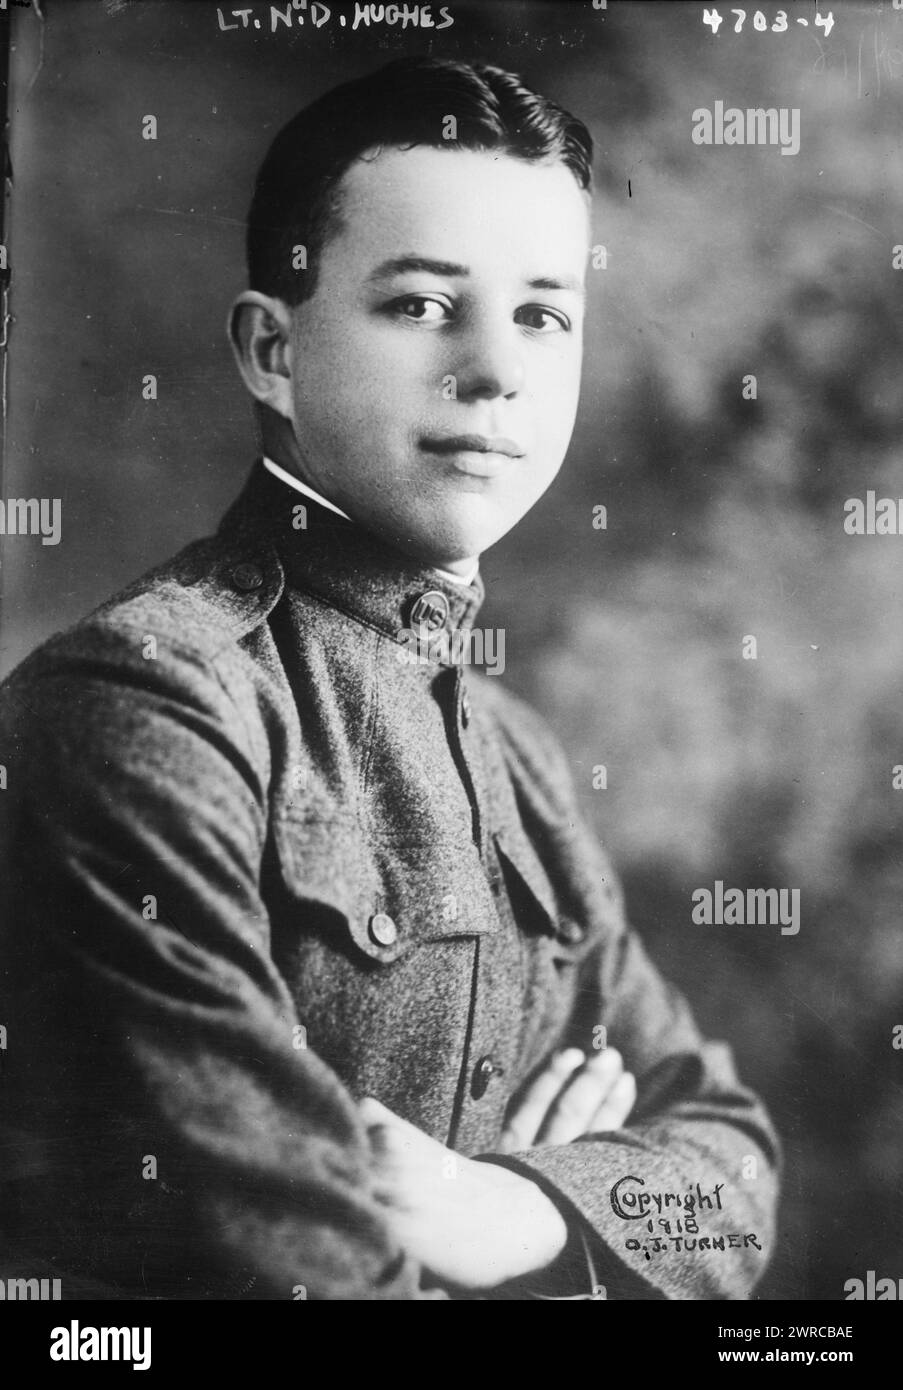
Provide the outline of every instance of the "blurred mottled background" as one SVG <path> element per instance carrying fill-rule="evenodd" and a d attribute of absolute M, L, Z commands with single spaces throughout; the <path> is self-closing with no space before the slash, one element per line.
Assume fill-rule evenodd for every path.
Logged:
<path fill-rule="evenodd" d="M 902 270 L 893 271 L 893 245 L 903 243 L 903 11 L 849 0 L 819 6 L 830 35 L 807 0 L 787 4 L 788 32 L 772 32 L 779 6 L 764 2 L 765 33 L 722 6 L 717 37 L 696 3 L 452 3 L 444 29 L 353 24 L 354 4 L 335 0 L 328 22 L 269 33 L 270 4 L 251 5 L 251 27 L 224 29 L 207 0 L 43 0 L 40 10 L 13 10 L 11 355 L 4 495 L 62 498 L 62 544 L 8 537 L 3 546 L 2 671 L 12 668 L 36 643 L 214 524 L 244 478 L 254 450 L 251 416 L 223 334 L 229 298 L 243 286 L 242 225 L 258 160 L 281 123 L 325 88 L 406 51 L 489 59 L 519 71 L 588 121 L 598 141 L 597 234 L 608 268 L 593 270 L 583 405 L 566 469 L 528 519 L 484 559 L 486 622 L 506 628 L 507 681 L 541 708 L 565 742 L 588 812 L 623 872 L 631 915 L 662 965 L 689 995 L 705 1028 L 732 1041 L 744 1076 L 764 1093 L 785 1139 L 787 1162 L 781 1239 L 762 1297 L 842 1299 L 847 1278 L 903 1277 L 903 1052 L 893 1050 L 893 1025 L 903 1023 L 903 792 L 892 789 L 892 767 L 903 762 L 903 536 L 847 536 L 842 504 L 868 491 L 903 498 Z M 690 894 L 719 878 L 729 886 L 799 888 L 803 923 L 796 937 L 772 927 L 693 926 Z M 690 113 L 715 104 L 800 108 L 801 151 L 694 145 Z M 145 114 L 158 117 L 157 142 L 140 138 Z M 158 376 L 159 399 L 141 398 L 146 373 Z M 757 400 L 743 400 L 741 378 L 756 375 Z M 593 529 L 596 504 L 608 507 L 608 530 Z M 756 636 L 757 660 L 743 660 L 742 641 Z M 592 788 L 596 765 L 607 767 L 607 790 Z"/>

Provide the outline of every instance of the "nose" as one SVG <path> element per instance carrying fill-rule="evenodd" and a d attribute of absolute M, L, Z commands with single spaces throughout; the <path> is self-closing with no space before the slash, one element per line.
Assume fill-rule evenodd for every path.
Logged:
<path fill-rule="evenodd" d="M 524 381 L 523 342 L 517 325 L 509 320 L 499 323 L 483 321 L 471 325 L 464 341 L 459 343 L 461 350 L 456 374 L 458 399 L 489 399 L 514 396 L 522 390 Z"/>

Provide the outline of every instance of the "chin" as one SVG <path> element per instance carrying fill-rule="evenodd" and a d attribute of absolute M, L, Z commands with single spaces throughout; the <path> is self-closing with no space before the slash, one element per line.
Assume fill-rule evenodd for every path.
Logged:
<path fill-rule="evenodd" d="M 442 549 L 447 563 L 459 559 L 468 559 L 478 556 L 495 544 L 517 524 L 523 515 L 522 508 L 503 509 L 497 506 L 488 507 L 481 502 L 476 508 L 468 507 L 464 516 L 451 518 L 446 514 L 439 524 L 425 533 L 424 540 L 432 550 Z"/>
<path fill-rule="evenodd" d="M 422 541 L 415 540 L 411 543 L 417 547 L 417 552 L 429 565 L 447 570 L 458 562 L 475 560 L 500 538 L 500 533 L 494 529 L 490 532 L 484 530 L 465 533 L 455 533 L 451 535 L 437 536 L 436 532 L 423 536 Z"/>
<path fill-rule="evenodd" d="M 443 511 L 433 519 L 420 514 L 415 518 L 397 517 L 380 526 L 370 522 L 370 527 L 392 542 L 395 546 L 429 566 L 447 568 L 455 562 L 474 559 L 503 533 L 497 526 L 476 526 L 471 523 L 458 525 Z"/>

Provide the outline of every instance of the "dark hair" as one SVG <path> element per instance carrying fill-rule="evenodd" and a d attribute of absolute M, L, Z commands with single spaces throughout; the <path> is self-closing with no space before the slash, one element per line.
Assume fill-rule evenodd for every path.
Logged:
<path fill-rule="evenodd" d="M 408 57 L 390 63 L 370 74 L 333 88 L 297 114 L 276 136 L 258 173 L 247 226 L 247 255 L 250 287 L 295 305 L 310 297 L 315 288 L 319 254 L 339 220 L 338 182 L 353 161 L 370 148 L 423 145 L 447 149 L 498 150 L 527 161 L 559 161 L 570 169 L 581 189 L 592 191 L 592 140 L 585 126 L 556 103 L 528 88 L 518 76 L 497 67 L 424 57 Z M 293 246 L 305 246 L 306 269 L 293 269 Z M 453 115 L 457 126 L 453 141 L 443 136 Z"/>

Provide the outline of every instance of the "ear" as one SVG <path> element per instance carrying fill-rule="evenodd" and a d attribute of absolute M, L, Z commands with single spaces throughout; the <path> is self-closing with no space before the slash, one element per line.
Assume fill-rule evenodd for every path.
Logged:
<path fill-rule="evenodd" d="M 293 404 L 291 387 L 291 310 L 282 300 L 248 290 L 239 295 L 231 309 L 228 324 L 228 333 L 238 367 L 246 386 L 255 399 L 290 421 L 293 417 Z"/>

